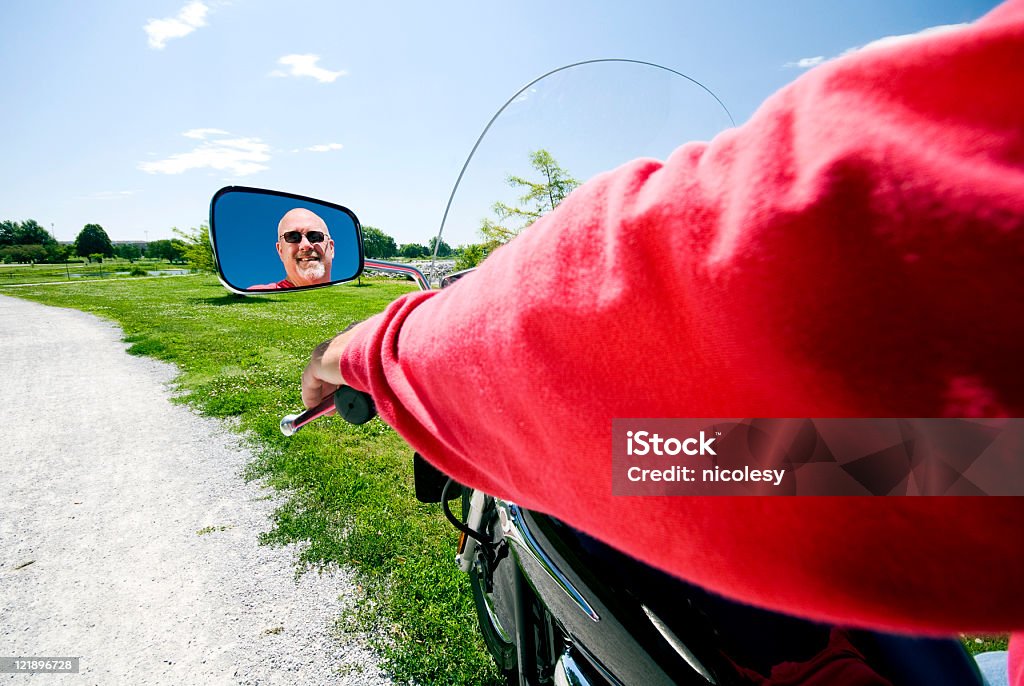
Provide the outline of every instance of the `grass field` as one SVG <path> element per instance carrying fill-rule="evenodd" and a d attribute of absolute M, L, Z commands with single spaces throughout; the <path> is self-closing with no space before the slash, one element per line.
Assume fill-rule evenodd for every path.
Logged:
<path fill-rule="evenodd" d="M 123 259 L 109 258 L 102 263 L 73 262 L 65 264 L 10 265 L 0 264 L 0 287 L 9 285 L 59 282 L 72 282 L 91 279 L 120 278 L 132 276 L 156 275 L 152 273 L 189 271 L 187 265 L 173 265 L 165 260 L 136 260 L 132 262 Z"/>
<path fill-rule="evenodd" d="M 230 295 L 211 275 L 158 279 L 128 279 L 0 289 L 0 293 L 95 313 L 120 323 L 133 354 L 153 356 L 176 364 L 182 372 L 177 381 L 183 401 L 212 416 L 237 418 L 240 428 L 251 435 L 258 458 L 251 468 L 252 477 L 265 477 L 292 495 L 277 513 L 273 529 L 264 537 L 267 544 L 308 541 L 302 560 L 309 567 L 337 563 L 355 567 L 365 593 L 358 612 L 339 620 L 340 631 L 375 628 L 376 644 L 396 680 L 435 684 L 488 684 L 498 676 L 478 637 L 467 579 L 453 564 L 456 536 L 436 506 L 423 506 L 413 498 L 411 449 L 378 418 L 359 428 L 332 417 L 321 420 L 288 439 L 277 430 L 280 417 L 301 408 L 298 379 L 313 347 L 351 323 L 379 311 L 411 286 L 399 281 L 377 280 L 310 292 L 249 298 Z"/>
<path fill-rule="evenodd" d="M 301 408 L 298 380 L 312 347 L 350 324 L 380 310 L 412 286 L 386 278 L 310 292 L 247 298 L 229 295 L 211 275 L 178 278 L 100 281 L 0 289 L 0 293 L 92 312 L 119 322 L 134 354 L 149 355 L 175 363 L 182 372 L 178 380 L 183 399 L 208 415 L 238 418 L 241 429 L 250 433 L 259 458 L 250 471 L 293 494 L 278 512 L 273 530 L 264 538 L 268 544 L 308 541 L 302 560 L 309 566 L 342 563 L 357 568 L 365 594 L 358 612 L 339 621 L 340 627 L 361 630 L 373 624 L 377 629 L 377 645 L 396 680 L 435 684 L 493 684 L 498 676 L 478 639 L 466 577 L 453 564 L 455 536 L 435 506 L 423 506 L 413 498 L 410 448 L 379 419 L 355 428 L 334 417 L 319 421 L 288 439 L 277 430 L 280 417 Z M 964 635 L 961 640 L 971 653 L 1006 648 L 1006 637 L 982 638 Z"/>

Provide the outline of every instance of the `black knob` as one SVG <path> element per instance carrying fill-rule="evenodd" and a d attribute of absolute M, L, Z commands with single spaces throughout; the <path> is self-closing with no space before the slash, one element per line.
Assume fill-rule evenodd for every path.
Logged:
<path fill-rule="evenodd" d="M 350 423 L 360 425 L 370 421 L 377 413 L 372 397 L 368 394 L 347 386 L 341 386 L 334 392 L 334 400 L 337 413 L 344 419 Z"/>

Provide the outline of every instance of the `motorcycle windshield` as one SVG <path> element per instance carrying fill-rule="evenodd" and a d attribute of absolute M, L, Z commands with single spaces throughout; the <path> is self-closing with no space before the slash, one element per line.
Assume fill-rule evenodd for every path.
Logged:
<path fill-rule="evenodd" d="M 532 221 L 555 207 L 573 188 L 593 176 L 639 157 L 666 158 L 676 147 L 693 140 L 708 140 L 735 123 L 725 106 L 709 88 L 685 73 L 652 63 L 618 59 L 602 59 L 568 65 L 552 71 L 524 86 L 499 109 L 477 140 L 451 193 L 435 244 L 443 257 L 445 247 L 481 245 L 485 253 L 530 227 Z"/>

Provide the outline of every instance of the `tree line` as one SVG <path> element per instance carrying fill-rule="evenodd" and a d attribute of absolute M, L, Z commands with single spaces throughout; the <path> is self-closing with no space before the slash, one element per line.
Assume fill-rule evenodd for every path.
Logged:
<path fill-rule="evenodd" d="M 376 227 L 365 225 L 361 227 L 363 237 L 364 255 L 369 258 L 385 259 L 399 257 L 414 259 L 432 257 L 437 237 L 433 238 L 426 245 L 413 243 L 397 245 L 393 237 Z M 438 252 L 439 257 L 450 257 L 453 253 L 453 248 L 442 240 Z"/>
<path fill-rule="evenodd" d="M 65 259 L 67 246 L 60 245 L 54 236 L 36 221 L 30 219 L 23 222 L 18 222 L 7 220 L 0 222 L 0 262 L 59 262 Z"/>
<path fill-rule="evenodd" d="M 190 263 L 196 268 L 210 270 L 214 268 L 213 255 L 205 225 L 187 232 L 173 229 L 177 237 L 146 242 L 114 243 L 100 224 L 86 224 L 71 244 L 62 244 L 48 231 L 35 220 L 31 219 L 21 222 L 7 220 L 0 222 L 0 263 L 58 263 L 77 258 L 92 262 L 115 257 L 133 261 L 144 257 L 152 259 L 167 260 L 173 263 Z"/>
<path fill-rule="evenodd" d="M 76 256 L 91 261 L 101 260 L 106 257 L 118 257 L 132 261 L 144 257 L 190 264 L 197 269 L 214 271 L 215 263 L 206 225 L 184 231 L 174 228 L 175 238 L 142 243 L 122 243 L 115 246 L 100 224 L 86 224 L 71 245 L 60 245 L 55 237 L 35 220 L 30 219 L 23 222 L 0 221 L 0 262 L 39 263 L 62 262 Z M 578 181 L 559 165 L 549 151 L 542 149 L 529 153 L 530 165 L 540 176 L 535 180 L 513 175 L 505 179 L 510 186 L 524 191 L 514 206 L 498 201 L 492 207 L 494 218 L 482 218 L 479 230 L 482 242 L 453 248 L 442 240 L 437 251 L 438 257 L 455 258 L 455 268 L 459 270 L 476 266 L 498 247 L 511 240 L 545 214 L 553 209 L 579 185 Z M 365 257 L 383 259 L 401 257 L 413 259 L 433 256 L 437 238 L 432 238 L 427 245 L 412 243 L 398 245 L 393 238 L 377 227 L 362 226 Z"/>

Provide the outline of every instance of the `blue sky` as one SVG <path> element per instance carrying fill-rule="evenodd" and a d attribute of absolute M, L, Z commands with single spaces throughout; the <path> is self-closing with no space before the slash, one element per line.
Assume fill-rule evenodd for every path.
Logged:
<path fill-rule="evenodd" d="M 382 228 L 401 242 L 426 242 L 436 231 L 450 190 L 466 155 L 488 118 L 517 89 L 540 74 L 573 61 L 605 57 L 627 57 L 660 63 L 701 80 L 725 102 L 738 122 L 745 121 L 766 97 L 804 72 L 807 66 L 883 37 L 975 20 L 998 3 L 927 1 L 810 2 L 635 0 L 631 2 L 272 2 L 268 0 L 66 1 L 14 1 L 0 3 L 0 21 L 6 29 L 0 52 L 4 105 L 0 110 L 4 160 L 0 191 L 0 219 L 36 219 L 62 240 L 72 240 L 86 223 L 100 223 L 114 240 L 170 238 L 171 228 L 197 226 L 207 218 L 210 198 L 219 187 L 235 184 L 287 190 L 347 205 L 364 223 Z"/>

